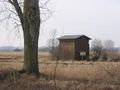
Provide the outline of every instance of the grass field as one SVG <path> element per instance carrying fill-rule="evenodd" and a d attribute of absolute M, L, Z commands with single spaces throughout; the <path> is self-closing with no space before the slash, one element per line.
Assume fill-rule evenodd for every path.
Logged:
<path fill-rule="evenodd" d="M 77 61 L 69 60 L 71 61 L 66 60 L 68 61 L 59 61 L 56 70 L 56 82 L 57 90 L 120 90 L 120 62 L 94 62 L 88 61 L 90 62 L 84 61 Z M 20 75 L 13 71 L 16 70 L 21 70 L 23 67 L 23 53 L 21 52 L 0 52 L 0 76 L 5 74 L 1 74 L 2 71 L 7 72 L 7 70 L 13 72 L 4 80 L 0 80 L 0 90 L 55 90 L 54 79 L 54 74 L 56 63 L 56 61 L 52 61 L 50 58 L 50 55 L 47 53 L 39 53 L 39 67 L 41 74 L 42 72 L 42 77 L 39 79 L 38 80 L 31 76 L 32 77 L 29 77 L 25 75 Z"/>

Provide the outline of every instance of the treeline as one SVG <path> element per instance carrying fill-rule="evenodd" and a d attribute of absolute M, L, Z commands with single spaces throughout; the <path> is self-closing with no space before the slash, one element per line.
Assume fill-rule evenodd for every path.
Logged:
<path fill-rule="evenodd" d="M 90 53 L 90 60 L 97 61 L 101 61 L 99 60 L 104 61 L 108 61 L 106 60 L 111 61 L 119 61 L 120 59 L 120 57 L 119 48 L 115 48 L 115 46 L 113 45 L 115 45 L 114 41 L 110 40 L 107 40 L 103 41 L 99 39 L 94 39 L 91 44 Z"/>

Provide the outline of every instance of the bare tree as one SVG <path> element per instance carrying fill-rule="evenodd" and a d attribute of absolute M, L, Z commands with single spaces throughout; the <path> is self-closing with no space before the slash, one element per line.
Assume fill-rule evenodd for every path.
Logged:
<path fill-rule="evenodd" d="M 114 45 L 114 41 L 110 40 L 105 40 L 104 42 L 104 46 L 102 56 L 103 60 L 111 60 L 118 61 L 120 59 L 119 56 L 120 58 L 119 54 L 115 49 Z"/>
<path fill-rule="evenodd" d="M 114 41 L 110 40 L 105 40 L 104 45 L 104 49 L 108 51 L 113 51 L 114 49 Z"/>
<path fill-rule="evenodd" d="M 103 46 L 102 56 L 102 60 L 107 61 L 105 60 L 109 60 L 108 59 L 111 55 L 112 51 L 113 53 L 114 47 L 114 41 L 110 40 L 105 40 Z"/>
<path fill-rule="evenodd" d="M 103 48 L 102 41 L 98 39 L 94 39 L 92 42 L 92 46 L 91 49 L 93 53 L 93 58 L 94 60 L 98 60 L 100 57 L 102 53 Z"/>
<path fill-rule="evenodd" d="M 52 30 L 52 32 L 50 34 L 51 37 L 48 41 L 48 47 L 51 49 L 49 50 L 52 56 L 52 59 L 56 58 L 56 60 L 59 56 L 58 45 L 58 41 L 56 37 L 57 33 L 57 30 L 56 29 Z"/>
<path fill-rule="evenodd" d="M 42 14 L 44 14 L 42 11 L 42 9 L 45 9 L 44 6 L 46 6 L 49 0 L 45 0 L 45 2 L 39 2 L 39 0 L 0 0 L 0 4 L 2 5 L 0 8 L 1 11 L 0 12 L 5 13 L 5 14 L 9 12 L 10 13 L 5 16 L 3 20 L 10 19 L 15 20 L 17 26 L 21 26 L 23 31 L 24 41 L 24 68 L 26 73 L 29 74 L 36 74 L 34 75 L 39 76 L 38 59 L 38 44 L 39 34 L 40 24 L 46 20 L 46 19 L 43 20 L 39 17 L 42 17 Z M 47 9 L 45 10 L 49 11 L 49 9 Z"/>

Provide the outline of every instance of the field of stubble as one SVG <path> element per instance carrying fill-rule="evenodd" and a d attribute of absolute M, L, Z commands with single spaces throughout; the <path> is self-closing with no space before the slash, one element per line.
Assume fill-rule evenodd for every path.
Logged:
<path fill-rule="evenodd" d="M 21 52 L 0 52 L 0 90 L 56 90 L 54 89 L 59 90 L 120 90 L 120 62 L 94 62 L 88 61 L 90 62 L 84 61 L 72 61 L 74 60 L 66 61 L 62 61 L 60 60 L 57 65 L 57 68 L 56 65 L 56 61 L 53 61 L 48 53 L 39 53 L 39 67 L 41 75 L 40 79 L 35 79 L 35 77 L 31 76 L 27 76 L 23 74 L 22 75 L 15 71 L 21 70 L 23 67 L 23 53 Z M 56 75 L 54 72 L 55 72 L 55 66 L 56 68 Z M 56 79 L 54 82 L 54 78 Z M 55 83 L 56 81 L 56 85 Z"/>

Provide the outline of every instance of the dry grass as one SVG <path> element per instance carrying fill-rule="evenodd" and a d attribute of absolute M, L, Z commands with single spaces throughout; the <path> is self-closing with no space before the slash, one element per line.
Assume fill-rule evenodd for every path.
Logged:
<path fill-rule="evenodd" d="M 120 62 L 87 62 L 79 61 L 81 62 L 74 61 L 74 63 L 71 61 L 59 61 L 58 63 L 56 75 L 57 89 L 60 90 L 120 90 Z M 38 80 L 31 76 L 29 77 L 25 75 L 21 75 L 14 73 L 14 70 L 18 70 L 22 69 L 23 65 L 23 54 L 21 53 L 11 52 L 13 53 L 7 52 L 8 53 L 4 52 L 0 53 L 0 71 L 8 72 L 6 70 L 11 71 L 12 69 L 12 74 L 9 75 L 7 79 L 3 80 L 0 80 L 0 90 L 41 90 L 54 90 L 54 82 L 53 80 L 55 64 L 56 63 L 55 61 L 51 61 L 49 60 L 50 56 L 48 56 L 48 53 L 43 53 L 45 54 L 39 53 L 39 64 L 40 71 L 43 75 L 43 77 L 39 79 Z M 7 58 L 8 56 L 12 58 L 17 57 L 19 58 L 11 59 Z M 7 59 L 4 60 L 5 56 Z M 1 76 L 1 72 L 0 74 Z M 8 74 L 10 73 L 6 73 Z M 21 77 L 18 77 L 19 76 Z"/>

